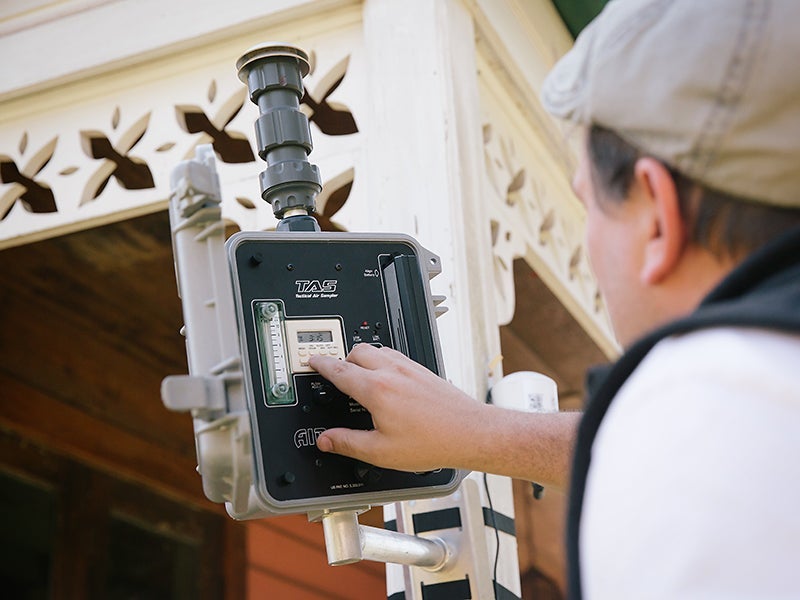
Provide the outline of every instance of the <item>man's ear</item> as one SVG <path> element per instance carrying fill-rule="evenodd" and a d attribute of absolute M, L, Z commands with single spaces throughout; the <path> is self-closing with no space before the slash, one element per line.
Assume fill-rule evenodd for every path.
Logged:
<path fill-rule="evenodd" d="M 649 232 L 646 244 L 643 264 L 640 273 L 642 283 L 648 285 L 657 285 L 672 273 L 679 264 L 685 244 L 685 228 L 680 209 L 680 202 L 672 175 L 662 163 L 651 157 L 639 158 L 634 167 L 634 185 L 642 196 L 642 200 L 648 203 Z"/>

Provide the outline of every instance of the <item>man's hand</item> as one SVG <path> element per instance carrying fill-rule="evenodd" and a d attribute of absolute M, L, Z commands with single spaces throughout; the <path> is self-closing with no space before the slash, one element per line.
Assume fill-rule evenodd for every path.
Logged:
<path fill-rule="evenodd" d="M 343 392 L 351 396 L 371 413 L 375 430 L 328 429 L 318 437 L 317 443 L 319 450 L 342 454 L 379 466 L 409 471 L 425 471 L 443 467 L 462 467 L 464 463 L 457 446 L 468 443 L 465 434 L 472 423 L 479 423 L 478 412 L 485 407 L 427 369 L 391 348 L 377 348 L 368 344 L 359 344 L 354 347 L 345 361 L 314 355 L 308 364 Z"/>
<path fill-rule="evenodd" d="M 395 350 L 358 344 L 344 361 L 324 356 L 312 356 L 308 364 L 339 389 L 356 400 L 371 413 L 375 429 L 369 431 L 335 428 L 324 431 L 317 440 L 318 449 L 355 458 L 377 466 L 408 471 L 427 471 L 442 467 L 490 472 L 563 488 L 567 481 L 573 441 L 580 413 L 533 414 L 503 409 L 475 401 L 452 385 Z"/>

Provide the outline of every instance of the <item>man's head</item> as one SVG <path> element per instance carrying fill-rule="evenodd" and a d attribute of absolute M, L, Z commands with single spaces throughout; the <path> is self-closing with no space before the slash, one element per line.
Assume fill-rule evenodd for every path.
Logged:
<path fill-rule="evenodd" d="M 621 343 L 626 345 L 650 328 L 688 312 L 744 256 L 784 230 L 800 224 L 800 86 L 794 63 L 800 54 L 800 40 L 792 31 L 800 15 L 800 1 L 784 0 L 616 0 L 582 34 L 546 80 L 542 96 L 546 108 L 556 115 L 588 127 L 586 146 L 575 179 L 575 189 L 588 208 L 587 249 Z"/>
<path fill-rule="evenodd" d="M 572 186 L 587 209 L 587 251 L 609 310 L 619 341 L 626 346 L 648 330 L 691 311 L 714 286 L 741 260 L 757 248 L 791 228 L 800 228 L 800 210 L 744 200 L 697 183 L 657 158 L 645 154 L 608 129 L 591 125 L 586 135 L 585 145 Z"/>
<path fill-rule="evenodd" d="M 672 178 L 684 226 L 686 242 L 705 249 L 721 261 L 729 259 L 737 261 L 789 229 L 800 225 L 800 209 L 750 201 L 696 182 L 663 161 L 659 161 Z M 605 203 L 620 203 L 627 198 L 634 182 L 637 160 L 649 156 L 612 131 L 594 124 L 589 129 L 586 137 L 587 155 L 591 168 L 594 185 L 601 193 Z"/>

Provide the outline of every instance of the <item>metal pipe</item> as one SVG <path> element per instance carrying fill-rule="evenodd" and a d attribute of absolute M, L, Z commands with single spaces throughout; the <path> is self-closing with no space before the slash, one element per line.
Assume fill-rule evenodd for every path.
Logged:
<path fill-rule="evenodd" d="M 444 541 L 437 537 L 424 538 L 363 525 L 359 525 L 361 537 L 363 559 L 368 560 L 412 565 L 422 567 L 432 571 L 437 571 L 442 569 L 448 561 L 449 555 L 448 548 Z"/>
<path fill-rule="evenodd" d="M 326 548 L 328 563 L 333 566 L 350 564 L 362 560 L 358 520 L 356 512 L 344 511 L 340 512 L 326 513 L 321 517 Z"/>
<path fill-rule="evenodd" d="M 332 566 L 349 564 L 363 560 L 403 564 L 422 567 L 432 571 L 442 570 L 448 563 L 452 554 L 445 542 L 439 538 L 425 538 L 358 524 L 357 512 L 352 511 L 325 512 L 320 518 L 323 526 L 328 562 Z"/>

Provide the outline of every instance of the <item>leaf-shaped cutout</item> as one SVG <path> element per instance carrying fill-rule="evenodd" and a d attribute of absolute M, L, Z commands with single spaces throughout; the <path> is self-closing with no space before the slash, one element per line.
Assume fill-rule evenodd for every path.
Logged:
<path fill-rule="evenodd" d="M 247 89 L 241 88 L 219 107 L 214 122 L 221 125 L 220 129 L 224 130 L 227 126 L 239 113 L 247 99 Z"/>
<path fill-rule="evenodd" d="M 349 63 L 350 56 L 348 54 L 329 70 L 318 82 L 314 91 L 307 89 L 300 103 L 305 104 L 312 113 L 307 117 L 318 126 L 322 132 L 328 135 L 348 135 L 358 132 L 358 127 L 350 110 L 345 106 L 330 99 L 345 77 Z"/>
<path fill-rule="evenodd" d="M 12 208 L 16 205 L 16 201 L 19 199 L 17 194 L 12 195 L 11 190 L 5 194 L 0 196 L 0 221 L 5 220 L 11 212 Z"/>
<path fill-rule="evenodd" d="M 156 152 L 166 152 L 173 148 L 176 144 L 173 142 L 168 142 L 163 144 L 156 148 Z"/>
<path fill-rule="evenodd" d="M 150 111 L 140 118 L 134 123 L 120 136 L 118 146 L 118 152 L 127 153 L 136 145 L 146 132 L 149 123 Z"/>
<path fill-rule="evenodd" d="M 25 168 L 25 172 L 29 173 L 34 176 L 39 174 L 49 162 L 54 154 L 58 139 L 58 136 L 53 138 L 32 156 Z"/>
<path fill-rule="evenodd" d="M 316 95 L 320 100 L 320 102 L 327 101 L 328 97 L 338 88 L 347 73 L 349 63 L 350 55 L 347 55 L 335 64 L 324 77 L 321 78 L 316 90 Z"/>
<path fill-rule="evenodd" d="M 346 183 L 332 192 L 325 203 L 323 212 L 324 216 L 330 218 L 340 210 L 347 200 L 353 185 L 353 181 L 351 180 Z"/>
<path fill-rule="evenodd" d="M 604 305 L 603 298 L 601 293 L 599 289 L 595 291 L 594 298 L 593 308 L 595 313 L 600 313 L 602 310 Z"/>
<path fill-rule="evenodd" d="M 235 199 L 242 206 L 247 209 L 255 209 L 256 205 L 250 200 L 246 198 L 237 196 Z"/>
<path fill-rule="evenodd" d="M 216 82 L 213 78 L 208 89 L 207 96 L 210 103 L 213 103 L 216 97 L 217 91 L 217 87 Z"/>
<path fill-rule="evenodd" d="M 323 190 L 316 199 L 316 210 L 319 215 L 328 219 L 335 215 L 342 207 L 348 199 L 354 180 L 354 169 L 351 167 L 325 182 Z"/>
<path fill-rule="evenodd" d="M 570 259 L 569 264 L 570 268 L 573 269 L 577 268 L 580 263 L 582 259 L 582 246 L 577 246 L 574 251 Z"/>
<path fill-rule="evenodd" d="M 578 268 L 581 263 L 582 257 L 582 246 L 577 246 L 571 255 L 569 263 L 568 276 L 570 280 L 574 279 L 578 272 Z"/>
<path fill-rule="evenodd" d="M 117 106 L 114 111 L 112 115 L 112 121 L 111 119 L 112 128 L 116 130 L 119 125 L 121 115 L 119 107 Z"/>
<path fill-rule="evenodd" d="M 500 227 L 500 223 L 493 219 L 490 221 L 491 231 L 491 244 L 493 248 L 496 244 L 499 236 Z"/>
<path fill-rule="evenodd" d="M 491 124 L 485 124 L 482 129 L 483 137 L 483 144 L 487 144 L 491 141 L 492 137 L 492 128 Z"/>
<path fill-rule="evenodd" d="M 518 191 L 523 187 L 525 183 L 526 175 L 525 169 L 520 169 L 508 187 L 507 192 L 510 193 Z"/>
<path fill-rule="evenodd" d="M 59 175 L 66 176 L 70 175 L 78 171 L 78 167 L 75 166 L 71 166 L 66 168 L 59 172 Z"/>
<path fill-rule="evenodd" d="M 80 130 L 81 146 L 87 156 L 97 159 L 102 158 L 106 158 L 113 149 L 106 136 L 101 132 L 97 130 Z"/>
<path fill-rule="evenodd" d="M 28 141 L 28 136 L 27 132 L 24 132 L 20 140 L 19 145 L 19 151 L 21 155 L 24 154 L 27 147 Z"/>
<path fill-rule="evenodd" d="M 112 161 L 103 161 L 98 169 L 91 175 L 90 175 L 81 195 L 79 206 L 83 206 L 95 200 L 103 191 L 116 167 Z"/>
<path fill-rule="evenodd" d="M 552 229 L 555 224 L 556 217 L 554 212 L 552 209 L 548 211 L 539 229 L 541 235 L 548 232 Z"/>
<path fill-rule="evenodd" d="M 175 105 L 175 115 L 179 125 L 183 130 L 190 134 L 202 132 L 209 128 L 213 125 L 203 111 L 203 109 L 195 105 Z"/>

